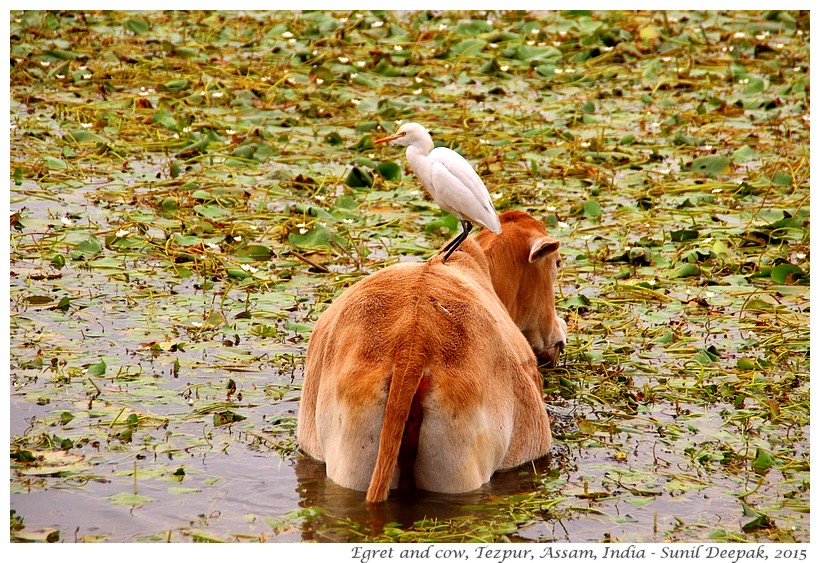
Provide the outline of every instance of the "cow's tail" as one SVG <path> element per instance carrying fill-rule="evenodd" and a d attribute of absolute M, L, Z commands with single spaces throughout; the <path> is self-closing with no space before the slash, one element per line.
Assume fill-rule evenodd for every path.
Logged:
<path fill-rule="evenodd" d="M 412 345 L 397 353 L 385 408 L 376 463 L 366 497 L 367 502 L 381 502 L 387 499 L 390 485 L 398 460 L 406 424 L 417 393 L 425 371 L 425 355 L 416 350 Z M 405 467 L 404 471 L 413 469 Z"/>

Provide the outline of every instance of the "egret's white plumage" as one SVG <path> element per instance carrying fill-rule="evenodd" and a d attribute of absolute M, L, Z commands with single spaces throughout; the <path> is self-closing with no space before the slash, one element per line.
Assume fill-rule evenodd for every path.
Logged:
<path fill-rule="evenodd" d="M 433 140 L 424 127 L 415 123 L 407 123 L 400 126 L 395 134 L 376 140 L 376 144 L 392 141 L 407 147 L 406 156 L 410 166 L 432 198 L 440 207 L 458 217 L 462 224 L 463 231 L 442 250 L 445 254 L 445 261 L 461 243 L 472 228 L 472 222 L 476 223 L 496 233 L 501 233 L 500 222 L 484 183 L 469 163 L 461 155 L 446 147 L 434 148 Z"/>

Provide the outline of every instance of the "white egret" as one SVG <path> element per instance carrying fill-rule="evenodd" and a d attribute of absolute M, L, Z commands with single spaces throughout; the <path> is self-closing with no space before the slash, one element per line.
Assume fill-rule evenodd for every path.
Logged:
<path fill-rule="evenodd" d="M 456 216 L 461 222 L 462 232 L 443 248 L 440 253 L 445 253 L 444 261 L 450 256 L 466 238 L 475 222 L 497 234 L 501 233 L 500 221 L 491 201 L 488 191 L 481 179 L 466 159 L 451 149 L 444 147 L 435 148 L 432 138 L 424 127 L 416 123 L 405 123 L 399 127 L 395 134 L 376 140 L 375 144 L 393 141 L 402 146 L 407 146 L 406 157 L 411 168 L 433 199 L 440 207 Z"/>

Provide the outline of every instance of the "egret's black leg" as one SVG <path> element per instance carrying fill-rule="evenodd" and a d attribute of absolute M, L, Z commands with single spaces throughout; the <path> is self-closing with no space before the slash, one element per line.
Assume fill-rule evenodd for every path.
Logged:
<path fill-rule="evenodd" d="M 445 253 L 455 246 L 460 245 L 461 237 L 465 229 L 462 227 L 462 231 L 458 233 L 458 235 L 451 240 L 445 247 L 440 250 L 439 254 Z"/>
<path fill-rule="evenodd" d="M 467 237 L 473 226 L 470 221 L 462 220 L 461 222 L 463 231 L 458 235 L 439 252 L 441 253 L 445 253 L 443 260 L 445 262 Z"/>

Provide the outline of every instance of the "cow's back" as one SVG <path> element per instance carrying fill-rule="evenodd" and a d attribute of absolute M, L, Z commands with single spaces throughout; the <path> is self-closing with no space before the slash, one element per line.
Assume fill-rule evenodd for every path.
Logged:
<path fill-rule="evenodd" d="M 424 369 L 420 386 L 425 391 L 420 403 L 421 423 L 418 435 L 414 480 L 417 487 L 442 492 L 470 491 L 484 483 L 497 468 L 516 466 L 521 455 L 539 456 L 549 447 L 549 424 L 540 399 L 540 383 L 532 351 L 491 288 L 487 267 L 477 263 L 467 252 L 455 253 L 446 264 L 434 259 L 425 263 L 396 265 L 372 275 L 351 287 L 322 314 L 314 329 L 309 346 L 298 429 L 301 447 L 309 454 L 328 463 L 328 476 L 343 486 L 363 490 L 369 485 L 376 459 L 387 397 L 393 372 L 409 357 L 422 359 Z M 525 431 L 540 433 L 537 444 L 520 444 L 516 433 L 523 422 L 531 426 Z"/>

